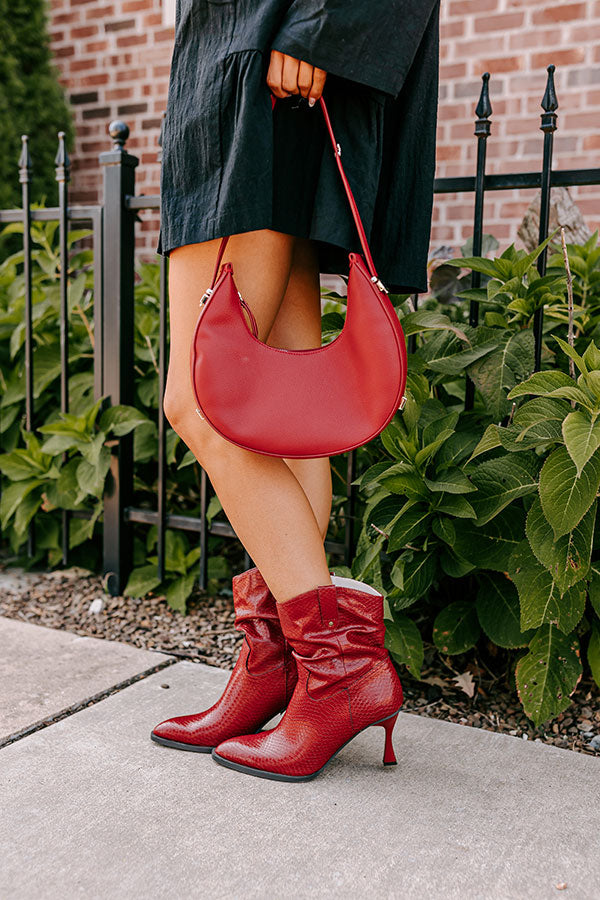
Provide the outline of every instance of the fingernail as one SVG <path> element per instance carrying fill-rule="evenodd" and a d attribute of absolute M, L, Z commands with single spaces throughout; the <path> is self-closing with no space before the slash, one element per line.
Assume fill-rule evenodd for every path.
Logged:
<path fill-rule="evenodd" d="M 312 107 L 315 105 L 316 101 L 316 99 L 311 97 L 308 101 L 310 107 Z"/>

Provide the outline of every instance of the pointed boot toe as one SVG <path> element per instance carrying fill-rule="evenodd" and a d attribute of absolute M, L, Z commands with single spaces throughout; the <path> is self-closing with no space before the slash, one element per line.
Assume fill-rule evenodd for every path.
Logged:
<path fill-rule="evenodd" d="M 161 745 L 198 752 L 210 753 L 215 743 L 205 743 L 209 738 L 201 726 L 200 716 L 181 716 L 165 720 L 157 725 L 151 732 L 151 739 Z"/>
<path fill-rule="evenodd" d="M 224 691 L 215 704 L 203 712 L 171 718 L 157 725 L 151 733 L 151 739 L 157 743 L 178 749 L 208 753 L 221 742 L 241 734 L 252 734 L 258 731 L 272 718 L 286 707 L 297 680 L 296 665 L 280 625 L 276 603 L 258 569 L 254 568 L 234 577 L 233 588 L 236 628 L 244 633 L 244 643 Z"/>

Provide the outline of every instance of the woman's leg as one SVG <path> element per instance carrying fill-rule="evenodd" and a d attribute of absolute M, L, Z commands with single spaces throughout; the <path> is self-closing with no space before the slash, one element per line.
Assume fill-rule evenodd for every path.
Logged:
<path fill-rule="evenodd" d="M 169 269 L 170 325 L 170 362 L 164 402 L 165 413 L 171 424 L 205 469 L 234 530 L 259 569 L 276 599 L 282 601 L 320 585 L 331 584 L 320 527 L 307 496 L 297 478 L 284 460 L 247 451 L 224 439 L 196 414 L 190 374 L 190 343 L 198 315 L 199 300 L 212 278 L 219 239 L 182 246 L 171 251 Z M 231 236 L 225 257 L 232 262 L 237 287 L 255 315 L 259 339 L 264 341 L 270 332 L 285 295 L 292 267 L 294 236 L 265 229 Z"/>
<path fill-rule="evenodd" d="M 321 302 L 318 258 L 314 243 L 307 239 L 296 237 L 294 246 L 291 270 L 286 292 L 267 340 L 268 345 L 288 349 L 309 349 L 321 346 Z M 314 459 L 284 459 L 297 478 L 309 500 L 323 538 L 326 536 L 331 515 L 332 493 L 331 467 L 328 457 Z"/>

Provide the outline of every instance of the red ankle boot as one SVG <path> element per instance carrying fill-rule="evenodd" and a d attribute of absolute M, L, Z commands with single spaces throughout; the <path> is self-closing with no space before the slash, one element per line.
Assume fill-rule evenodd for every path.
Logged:
<path fill-rule="evenodd" d="M 223 694 L 213 706 L 201 713 L 168 719 L 155 727 L 151 734 L 152 741 L 171 747 L 198 752 L 209 752 L 222 741 L 235 735 L 256 732 L 274 716 L 283 710 L 291 696 L 297 677 L 296 666 L 279 621 L 277 605 L 257 567 L 233 577 L 232 583 L 235 614 L 235 627 L 246 634 L 241 651 Z"/>
<path fill-rule="evenodd" d="M 381 725 L 385 730 L 384 765 L 393 765 L 396 761 L 391 740 L 393 728 L 403 700 L 401 683 L 384 644 L 383 597 L 374 589 L 360 582 L 333 576 L 333 584 L 316 588 L 277 605 L 283 632 L 292 647 L 298 670 L 298 681 L 283 718 L 275 728 L 264 732 L 230 739 L 218 745 L 212 753 L 214 759 L 222 765 L 249 774 L 282 781 L 306 781 L 318 775 L 330 759 L 359 732 L 372 725 Z"/>

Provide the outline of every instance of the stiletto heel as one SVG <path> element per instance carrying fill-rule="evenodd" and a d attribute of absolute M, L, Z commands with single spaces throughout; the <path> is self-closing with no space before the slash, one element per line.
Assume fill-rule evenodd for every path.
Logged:
<path fill-rule="evenodd" d="M 399 713 L 396 714 L 385 720 L 379 724 L 385 729 L 385 744 L 383 760 L 383 765 L 386 766 L 396 765 L 397 763 L 392 741 L 393 730 Z"/>

